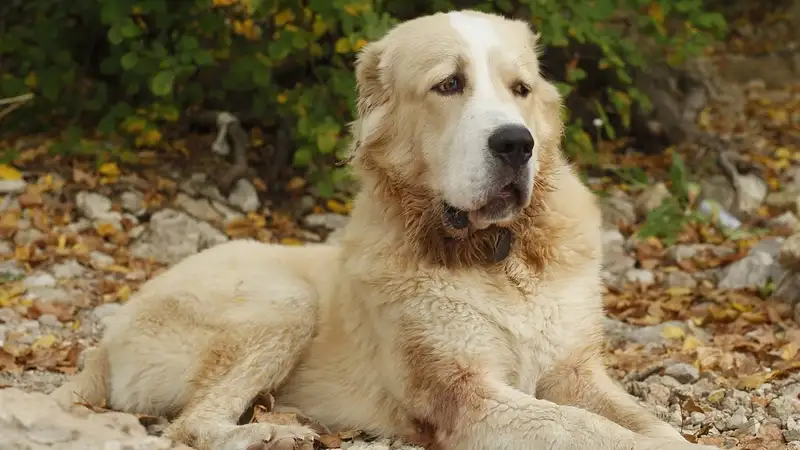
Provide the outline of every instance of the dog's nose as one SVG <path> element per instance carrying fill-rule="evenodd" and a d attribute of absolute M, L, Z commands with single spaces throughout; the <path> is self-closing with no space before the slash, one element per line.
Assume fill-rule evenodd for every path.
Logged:
<path fill-rule="evenodd" d="M 488 147 L 493 154 L 515 168 L 522 166 L 531 158 L 534 145 L 534 139 L 528 128 L 522 125 L 504 125 L 492 132 L 488 139 Z"/>

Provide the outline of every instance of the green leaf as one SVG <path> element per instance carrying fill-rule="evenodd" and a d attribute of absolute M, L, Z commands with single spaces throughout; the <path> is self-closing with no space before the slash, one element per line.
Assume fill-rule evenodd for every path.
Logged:
<path fill-rule="evenodd" d="M 129 70 L 133 69 L 136 65 L 139 59 L 139 55 L 133 52 L 129 52 L 122 56 L 120 61 L 121 67 L 125 70 Z"/>
<path fill-rule="evenodd" d="M 253 81 L 255 85 L 260 87 L 265 88 L 270 86 L 272 81 L 271 74 L 269 70 L 261 68 L 262 69 L 257 69 L 253 71 L 252 76 Z"/>
<path fill-rule="evenodd" d="M 307 167 L 310 163 L 312 159 L 312 152 L 311 148 L 307 146 L 304 146 L 297 149 L 296 150 L 293 157 L 293 165 L 296 167 Z"/>
<path fill-rule="evenodd" d="M 173 71 L 160 71 L 150 80 L 150 89 L 153 94 L 160 97 L 167 96 L 172 93 L 175 75 Z"/>
<path fill-rule="evenodd" d="M 113 45 L 118 45 L 122 43 L 123 39 L 120 29 L 116 27 L 113 27 L 108 30 L 107 37 L 108 41 Z"/>
<path fill-rule="evenodd" d="M 338 140 L 336 135 L 327 130 L 317 135 L 317 146 L 321 154 L 329 154 L 336 146 Z"/>

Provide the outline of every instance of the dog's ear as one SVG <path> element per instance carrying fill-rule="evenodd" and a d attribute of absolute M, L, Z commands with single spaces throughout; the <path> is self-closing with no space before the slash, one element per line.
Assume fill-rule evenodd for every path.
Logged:
<path fill-rule="evenodd" d="M 357 84 L 357 92 L 358 96 L 357 105 L 357 109 L 358 115 L 362 118 L 364 117 L 377 106 L 383 104 L 386 100 L 387 93 L 384 87 L 383 75 L 381 65 L 385 47 L 382 41 L 376 41 L 365 46 L 359 54 L 355 63 L 355 72 Z"/>

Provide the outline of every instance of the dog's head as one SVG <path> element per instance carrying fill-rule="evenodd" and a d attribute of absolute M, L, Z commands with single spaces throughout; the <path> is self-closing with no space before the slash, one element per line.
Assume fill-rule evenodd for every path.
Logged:
<path fill-rule="evenodd" d="M 356 66 L 358 89 L 358 119 L 353 123 L 355 137 L 354 164 L 366 178 L 372 177 L 390 186 L 406 207 L 427 209 L 416 219 L 445 220 L 455 229 L 468 229 L 473 233 L 490 228 L 510 228 L 535 198 L 535 186 L 546 184 L 546 166 L 557 150 L 562 130 L 560 97 L 555 87 L 540 76 L 537 54 L 537 38 L 526 23 L 483 13 L 463 11 L 430 15 L 406 22 L 396 27 L 380 40 L 367 45 L 359 56 Z"/>

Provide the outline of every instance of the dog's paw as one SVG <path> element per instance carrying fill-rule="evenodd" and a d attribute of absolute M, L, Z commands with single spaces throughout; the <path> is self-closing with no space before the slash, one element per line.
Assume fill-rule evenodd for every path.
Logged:
<path fill-rule="evenodd" d="M 264 423 L 255 423 L 236 427 L 226 436 L 225 441 L 220 447 L 226 450 L 314 450 L 314 442 L 318 439 L 318 435 L 308 427 L 297 425 L 283 425 Z"/>
<path fill-rule="evenodd" d="M 687 441 L 677 441 L 673 439 L 648 439 L 635 446 L 635 450 L 719 450 L 717 447 L 691 443 Z"/>

